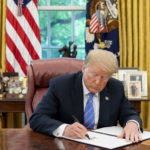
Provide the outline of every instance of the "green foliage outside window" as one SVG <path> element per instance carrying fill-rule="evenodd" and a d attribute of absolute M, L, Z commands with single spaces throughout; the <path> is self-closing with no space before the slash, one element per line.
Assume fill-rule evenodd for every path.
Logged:
<path fill-rule="evenodd" d="M 74 41 L 74 44 L 77 45 L 77 51 L 78 53 L 77 58 L 82 59 L 86 58 L 85 57 L 85 11 L 70 11 L 64 10 L 66 11 L 58 10 L 56 11 L 52 10 L 46 11 L 48 10 L 39 10 L 39 17 L 40 31 L 41 39 L 42 51 L 42 55 L 44 59 L 51 58 L 61 57 L 61 54 L 57 51 L 65 45 L 69 46 L 68 45 L 69 41 Z M 70 0 L 46 0 L 39 0 L 38 3 L 39 6 L 48 6 L 46 5 L 55 6 L 67 6 L 73 4 L 77 6 L 85 6 L 85 0 L 74 0 L 74 2 Z"/>

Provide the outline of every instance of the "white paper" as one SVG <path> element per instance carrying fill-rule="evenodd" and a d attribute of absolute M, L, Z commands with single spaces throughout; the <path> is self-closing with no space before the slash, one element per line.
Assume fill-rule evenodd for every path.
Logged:
<path fill-rule="evenodd" d="M 92 130 L 100 133 L 106 133 L 107 134 L 119 136 L 123 130 L 123 128 L 118 126 L 114 126 L 110 127 L 106 127 L 94 130 Z M 145 140 L 150 138 L 150 132 L 146 131 L 142 132 L 144 133 L 141 133 L 142 140 Z"/>
<path fill-rule="evenodd" d="M 92 131 L 94 131 L 102 133 L 106 133 L 107 134 L 119 136 L 121 133 L 123 129 L 122 127 L 116 126 L 110 126 L 112 127 L 108 127 L 100 128 Z"/>
<path fill-rule="evenodd" d="M 124 139 L 119 139 L 116 137 L 106 135 L 102 134 L 100 134 L 93 132 L 88 132 L 89 137 L 90 135 L 90 140 L 88 139 L 73 139 L 64 137 L 64 138 L 74 140 L 72 141 L 76 141 L 78 142 L 87 144 L 91 145 L 105 148 L 109 149 L 113 149 L 118 147 L 128 145 L 132 143 L 130 142 L 126 142 L 126 140 Z"/>
<path fill-rule="evenodd" d="M 133 144 L 130 142 L 126 142 L 126 140 L 121 138 L 117 138 L 118 134 L 119 136 L 123 129 L 122 127 L 112 126 L 114 127 L 109 127 L 97 129 L 92 131 L 89 131 L 88 134 L 90 136 L 90 140 L 86 138 L 84 139 L 75 139 L 64 137 L 63 138 L 72 140 L 73 141 L 74 141 L 87 144 L 91 145 L 105 148 L 110 149 L 112 149 L 128 145 Z M 144 131 L 141 135 L 143 140 L 148 139 L 150 139 L 150 132 L 146 131 Z M 110 134 L 110 135 L 100 134 L 103 133 Z M 117 136 L 109 136 L 111 135 L 115 135 Z M 95 131 L 97 132 L 92 132 Z"/>

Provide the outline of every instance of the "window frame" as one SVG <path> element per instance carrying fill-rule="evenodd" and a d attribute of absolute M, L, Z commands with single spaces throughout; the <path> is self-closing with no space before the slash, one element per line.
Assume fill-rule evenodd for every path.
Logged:
<path fill-rule="evenodd" d="M 74 11 L 86 11 L 86 6 L 38 6 L 38 11 L 49 11 L 48 14 L 48 24 L 50 24 L 50 16 L 49 18 L 50 14 L 50 11 L 72 11 L 72 16 L 74 16 Z M 42 50 L 49 49 L 47 50 L 58 49 L 62 47 L 57 46 L 59 47 L 55 46 L 56 47 L 50 46 L 46 46 L 48 47 L 42 47 Z M 72 23 L 72 33 L 73 31 L 72 36 L 72 41 L 74 41 L 74 23 Z M 50 40 L 51 42 L 50 38 L 52 37 L 48 36 L 48 45 L 50 45 Z M 86 47 L 84 46 L 85 47 L 78 46 L 78 49 L 83 49 Z M 50 35 L 50 28 L 52 27 L 48 26 L 48 32 Z M 74 21 L 74 17 L 72 17 L 72 22 Z M 48 57 L 49 59 L 49 56 Z"/>

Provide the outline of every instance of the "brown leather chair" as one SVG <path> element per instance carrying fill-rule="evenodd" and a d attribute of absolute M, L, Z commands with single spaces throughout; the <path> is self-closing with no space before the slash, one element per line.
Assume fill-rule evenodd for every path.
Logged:
<path fill-rule="evenodd" d="M 26 103 L 25 108 L 26 112 L 27 122 L 29 122 L 29 119 L 34 110 L 44 94 L 47 90 L 49 86 L 49 80 L 53 78 L 60 75 L 76 72 L 80 70 L 82 70 L 81 69 L 83 62 L 82 60 L 71 58 L 66 58 L 62 57 L 64 58 L 49 59 L 43 60 L 36 60 L 32 61 L 31 66 L 30 64 L 27 68 L 28 86 L 28 90 L 26 98 Z"/>

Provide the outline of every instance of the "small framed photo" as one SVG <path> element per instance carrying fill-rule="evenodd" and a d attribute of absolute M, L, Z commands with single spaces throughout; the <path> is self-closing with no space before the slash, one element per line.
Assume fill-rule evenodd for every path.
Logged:
<path fill-rule="evenodd" d="M 139 68 L 119 68 L 118 71 L 118 79 L 121 81 L 125 81 L 126 80 L 126 76 L 127 72 L 134 72 L 139 71 Z"/>
<path fill-rule="evenodd" d="M 130 81 L 140 81 L 141 87 L 141 96 L 145 97 L 144 96 L 146 97 L 147 95 L 147 71 L 138 71 L 136 72 L 128 72 L 126 75 L 126 79 L 127 85 L 128 85 Z"/>
<path fill-rule="evenodd" d="M 133 99 L 131 98 L 136 99 L 141 98 L 141 85 L 140 81 L 131 81 L 129 82 L 128 83 L 128 98 Z"/>
<path fill-rule="evenodd" d="M 131 98 L 136 99 L 141 98 L 141 82 L 139 81 L 131 81 L 129 82 L 128 83 L 128 98 L 133 99 Z"/>

